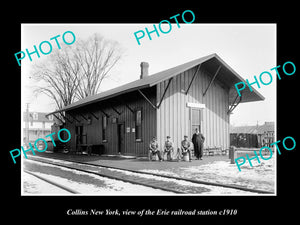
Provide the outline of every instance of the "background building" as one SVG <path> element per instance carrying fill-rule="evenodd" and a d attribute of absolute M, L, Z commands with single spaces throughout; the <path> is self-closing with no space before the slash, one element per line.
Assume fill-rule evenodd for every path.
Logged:
<path fill-rule="evenodd" d="M 237 147 L 254 147 L 259 148 L 263 146 L 267 146 L 270 147 L 270 144 L 274 142 L 274 138 L 275 124 L 274 122 L 266 122 L 262 125 L 248 126 L 243 126 L 231 127 L 230 130 L 230 145 Z"/>
<path fill-rule="evenodd" d="M 31 143 L 33 144 L 37 138 L 42 138 L 46 140 L 51 140 L 50 137 L 46 138 L 44 137 L 47 135 L 51 133 L 51 127 L 55 121 L 54 122 L 53 115 L 49 115 L 47 118 L 46 115 L 48 113 L 40 112 L 29 112 L 29 111 L 23 113 L 23 144 Z"/>

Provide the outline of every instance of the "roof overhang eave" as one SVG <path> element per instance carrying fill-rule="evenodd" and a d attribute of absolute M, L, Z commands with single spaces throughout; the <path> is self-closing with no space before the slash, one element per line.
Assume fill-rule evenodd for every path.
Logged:
<path fill-rule="evenodd" d="M 68 111 L 84 106 L 95 103 L 103 101 L 111 98 L 116 97 L 120 95 L 134 91 L 141 89 L 152 87 L 148 84 L 145 85 L 143 85 L 135 87 L 111 94 L 103 97 L 97 98 L 93 100 L 87 101 L 85 101 L 81 103 L 76 104 L 76 102 L 67 106 L 66 106 L 63 108 L 52 112 L 45 115 L 47 116 L 65 111 L 65 112 Z"/>
<path fill-rule="evenodd" d="M 242 99 L 240 103 L 250 102 L 257 101 L 261 101 L 265 100 L 265 97 L 258 92 L 255 88 L 251 87 L 253 91 L 251 92 L 249 88 L 245 87 L 245 89 L 241 91 Z M 244 82 L 246 85 L 246 80 L 242 77 L 235 71 L 225 62 L 216 54 L 215 55 L 216 59 L 219 61 L 220 65 L 224 66 L 236 79 L 236 82 L 232 83 L 232 85 L 234 85 L 239 82 Z"/>

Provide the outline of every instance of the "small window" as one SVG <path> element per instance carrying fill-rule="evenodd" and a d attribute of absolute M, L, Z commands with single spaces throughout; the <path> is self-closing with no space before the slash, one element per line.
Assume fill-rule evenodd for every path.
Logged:
<path fill-rule="evenodd" d="M 38 120 L 38 113 L 33 113 L 33 120 Z"/>
<path fill-rule="evenodd" d="M 103 116 L 102 119 L 102 140 L 103 142 L 107 142 L 107 116 Z"/>
<path fill-rule="evenodd" d="M 141 109 L 140 109 L 136 111 L 135 116 L 135 135 L 136 141 L 141 141 L 142 139 L 142 113 Z"/>
<path fill-rule="evenodd" d="M 53 115 L 49 115 L 48 117 L 49 118 L 47 119 L 52 121 L 53 119 Z"/>

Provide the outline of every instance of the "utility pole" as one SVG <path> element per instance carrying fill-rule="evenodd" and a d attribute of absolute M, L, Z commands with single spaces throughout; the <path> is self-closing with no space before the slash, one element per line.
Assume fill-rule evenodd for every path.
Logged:
<path fill-rule="evenodd" d="M 25 143 L 28 147 L 29 145 L 29 103 L 26 103 L 26 114 L 25 129 L 25 136 L 26 138 Z"/>

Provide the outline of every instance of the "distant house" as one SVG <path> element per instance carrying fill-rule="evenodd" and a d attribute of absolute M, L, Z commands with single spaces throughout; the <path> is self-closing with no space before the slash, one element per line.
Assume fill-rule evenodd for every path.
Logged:
<path fill-rule="evenodd" d="M 248 126 L 243 126 L 231 127 L 230 130 L 230 145 L 237 147 L 254 147 L 258 148 L 263 146 L 267 146 L 270 147 L 270 144 L 274 142 L 274 134 L 275 126 L 274 122 L 264 122 L 266 123 L 262 125 Z"/>
<path fill-rule="evenodd" d="M 230 67 L 216 54 L 206 56 L 148 76 L 149 64 L 142 61 L 140 79 L 121 86 L 80 100 L 49 114 L 65 113 L 65 127 L 71 132 L 72 137 L 68 144 L 71 151 L 77 151 L 79 146 L 90 145 L 102 145 L 106 154 L 118 154 L 144 156 L 148 155 L 149 141 L 156 135 L 161 151 L 167 135 L 171 137 L 177 150 L 184 135 L 191 137 L 197 127 L 205 136 L 205 147 L 217 146 L 227 150 L 230 144 L 229 131 L 229 117 L 234 108 L 240 103 L 264 100 L 263 96 L 253 88 L 253 93 L 246 87 L 242 92 L 241 98 L 237 93 L 234 87 L 235 82 L 247 82 Z"/>
<path fill-rule="evenodd" d="M 275 123 L 273 122 L 265 122 L 265 124 L 258 127 L 259 141 L 261 144 L 261 146 L 266 146 L 270 147 L 270 144 L 274 142 L 275 132 Z"/>
<path fill-rule="evenodd" d="M 41 112 L 24 112 L 23 115 L 23 143 L 34 143 L 36 139 L 40 138 L 44 138 L 45 139 L 45 136 L 51 133 L 51 126 L 52 126 L 54 122 L 53 115 L 46 117 L 47 113 Z M 51 140 L 50 137 L 45 140 Z"/>

